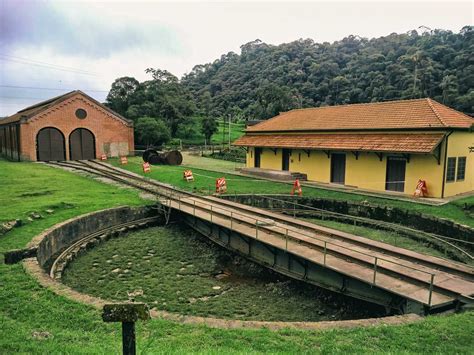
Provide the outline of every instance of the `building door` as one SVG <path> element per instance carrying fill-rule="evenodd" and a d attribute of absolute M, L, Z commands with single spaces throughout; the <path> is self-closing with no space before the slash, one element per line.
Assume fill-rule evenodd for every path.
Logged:
<path fill-rule="evenodd" d="M 261 152 L 262 148 L 260 148 L 256 147 L 254 150 L 254 167 L 259 168 L 260 168 L 261 156 Z"/>
<path fill-rule="evenodd" d="M 282 170 L 287 171 L 289 170 L 290 158 L 290 150 L 288 149 L 283 149 L 282 152 Z"/>
<path fill-rule="evenodd" d="M 406 165 L 406 159 L 399 157 L 387 157 L 386 185 L 386 190 L 393 191 L 404 192 L 405 179 Z"/>
<path fill-rule="evenodd" d="M 334 153 L 332 154 L 331 155 L 331 183 L 344 184 L 345 182 L 345 175 L 346 159 L 346 155 L 343 153 Z"/>
<path fill-rule="evenodd" d="M 71 133 L 69 138 L 70 152 L 70 160 L 82 160 L 95 159 L 95 138 L 93 134 L 89 130 L 82 128 L 78 128 Z"/>
<path fill-rule="evenodd" d="M 55 128 L 49 127 L 51 128 L 44 128 L 39 131 L 37 135 L 37 161 L 57 161 L 66 160 L 65 149 L 65 141 L 64 136 L 61 131 Z"/>

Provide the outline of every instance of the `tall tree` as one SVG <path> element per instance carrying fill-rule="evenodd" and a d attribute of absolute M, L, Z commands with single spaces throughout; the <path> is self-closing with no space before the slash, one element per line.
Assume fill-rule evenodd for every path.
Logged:
<path fill-rule="evenodd" d="M 130 98 L 135 92 L 139 86 L 139 81 L 132 77 L 122 77 L 117 79 L 116 79 L 112 85 L 111 89 L 107 96 L 106 100 L 106 104 L 112 109 L 121 115 L 125 115 L 128 108 L 130 104 Z"/>
<path fill-rule="evenodd" d="M 212 135 L 218 131 L 218 126 L 217 122 L 214 118 L 207 116 L 202 119 L 201 124 L 201 131 L 204 135 L 207 143 L 208 145 L 211 141 Z"/>

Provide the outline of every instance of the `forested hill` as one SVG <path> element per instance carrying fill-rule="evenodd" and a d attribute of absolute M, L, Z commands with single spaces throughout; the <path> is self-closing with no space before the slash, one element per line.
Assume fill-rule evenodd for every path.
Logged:
<path fill-rule="evenodd" d="M 135 128 L 138 142 L 163 142 L 175 137 L 188 139 L 200 131 L 209 139 L 217 129 L 216 119 L 230 117 L 234 123 L 237 119 L 265 119 L 294 108 L 412 98 L 429 97 L 471 115 L 474 111 L 474 27 L 466 26 L 458 33 L 439 30 L 422 33 L 391 34 L 387 36 L 370 40 L 354 36 L 350 36 L 333 43 L 316 43 L 309 39 L 278 45 L 270 45 L 257 40 L 241 46 L 241 55 L 231 52 L 208 64 L 195 66 L 192 71 L 180 79 L 165 70 L 149 68 L 145 71 L 151 75 L 151 79 L 140 83 L 133 77 L 116 78 L 105 103 L 117 112 L 135 121 Z M 148 136 L 151 131 L 163 132 L 161 137 Z"/>
<path fill-rule="evenodd" d="M 357 36 L 350 36 L 333 43 L 316 43 L 309 38 L 275 46 L 257 40 L 241 46 L 241 55 L 231 52 L 212 63 L 195 66 L 191 72 L 180 81 L 191 93 L 202 112 L 217 117 L 226 114 L 252 119 L 265 119 L 292 108 L 307 107 L 412 98 L 429 97 L 469 114 L 474 113 L 474 27 L 466 26 L 458 33 L 440 30 L 422 33 L 415 31 L 404 34 L 391 34 L 387 36 L 368 40 Z"/>

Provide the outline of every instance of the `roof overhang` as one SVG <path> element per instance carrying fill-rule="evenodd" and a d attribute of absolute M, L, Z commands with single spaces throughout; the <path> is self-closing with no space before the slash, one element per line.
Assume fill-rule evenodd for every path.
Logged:
<path fill-rule="evenodd" d="M 248 134 L 241 137 L 232 144 L 236 146 L 255 147 L 278 148 L 313 150 L 351 151 L 368 152 L 393 153 L 429 154 L 433 152 L 443 139 L 445 135 L 441 133 L 421 134 L 379 134 L 350 133 L 346 134 L 274 134 L 270 135 L 256 134 Z"/>

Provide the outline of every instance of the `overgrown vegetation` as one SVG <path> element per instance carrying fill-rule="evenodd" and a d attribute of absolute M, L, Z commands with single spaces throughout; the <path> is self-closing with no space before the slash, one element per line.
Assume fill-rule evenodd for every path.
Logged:
<path fill-rule="evenodd" d="M 75 289 L 106 299 L 126 301 L 132 298 L 140 302 L 146 302 L 152 308 L 183 314 L 247 320 L 290 321 L 311 321 L 375 317 L 383 314 L 384 310 L 375 306 L 347 298 L 277 274 L 226 251 L 185 227 L 169 226 L 151 228 L 126 235 L 103 244 L 82 255 L 68 266 L 62 280 Z"/>
<path fill-rule="evenodd" d="M 0 238 L 0 353 L 104 353 L 117 353 L 121 352 L 120 325 L 102 323 L 99 311 L 58 296 L 41 286 L 25 272 L 21 265 L 6 266 L 3 262 L 3 253 L 10 249 L 24 247 L 29 240 L 45 229 L 59 222 L 77 215 L 117 205 L 142 203 L 135 192 L 106 185 L 91 179 L 37 164 L 25 163 L 12 163 L 0 161 L 0 220 L 9 220 L 26 215 L 33 210 L 42 211 L 54 205 L 65 203 L 74 208 L 61 209 L 57 206 L 53 214 L 46 214 L 40 219 L 15 229 Z M 187 325 L 156 319 L 143 323 L 138 323 L 137 332 L 139 353 L 259 353 L 263 352 L 282 353 L 354 353 L 380 352 L 403 353 L 470 353 L 474 345 L 474 313 L 467 312 L 462 314 L 428 317 L 418 323 L 406 325 L 332 330 L 328 331 L 307 331 L 285 330 L 279 331 L 243 329 L 226 330 Z M 30 195 L 48 190 L 47 194 Z"/>

